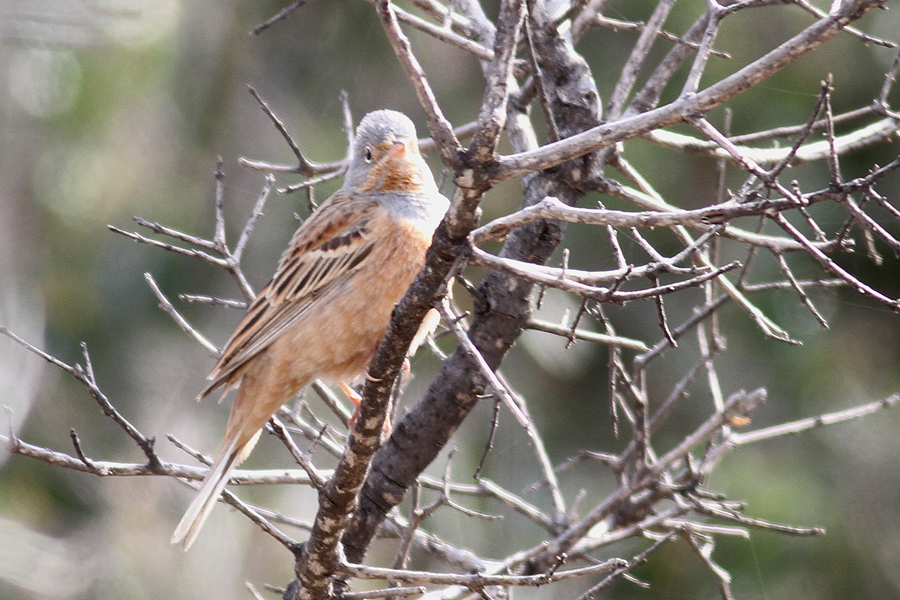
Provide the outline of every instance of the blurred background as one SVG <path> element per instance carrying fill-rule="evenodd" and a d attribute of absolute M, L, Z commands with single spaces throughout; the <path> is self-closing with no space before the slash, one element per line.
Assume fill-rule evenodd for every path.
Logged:
<path fill-rule="evenodd" d="M 231 278 L 201 262 L 137 244 L 108 230 L 107 223 L 132 230 L 135 215 L 203 237 L 212 237 L 215 159 L 223 157 L 229 241 L 233 244 L 263 185 L 262 175 L 238 167 L 239 157 L 291 164 L 293 155 L 247 92 L 249 83 L 268 101 L 312 161 L 338 161 L 346 152 L 339 93 L 346 90 L 356 123 L 369 110 L 387 107 L 407 112 L 427 136 L 422 113 L 369 5 L 362 1 L 312 2 L 258 37 L 248 31 L 283 8 L 284 2 L 220 0 L 0 0 L 0 324 L 70 364 L 83 361 L 79 344 L 86 341 L 100 386 L 119 410 L 145 434 L 155 436 L 163 459 L 195 464 L 165 439 L 168 432 L 209 454 L 216 448 L 228 406 L 193 400 L 214 360 L 159 309 L 143 275 L 149 271 L 186 317 L 220 345 L 241 316 L 239 311 L 178 303 L 179 292 L 239 297 Z M 4 453 L 0 455 L 0 598 L 64 600 L 250 598 L 244 583 L 285 585 L 293 576 L 291 557 L 246 519 L 219 506 L 192 551 L 184 555 L 167 543 L 193 492 L 167 478 L 99 478 Z M 719 542 L 714 558 L 732 573 L 739 598 L 900 598 L 900 416 L 895 408 L 862 421 L 750 447 L 725 458 L 709 486 L 749 505 L 748 514 L 764 519 L 828 529 L 825 538 L 793 538 L 764 532 Z M 848 290 L 810 292 L 833 327 L 823 331 L 790 291 L 757 296 L 765 312 L 804 344 L 796 348 L 765 339 L 737 307 L 721 313 L 728 349 L 717 363 L 727 393 L 766 386 L 770 400 L 754 413 L 754 428 L 878 400 L 900 390 L 900 317 Z M 505 374 L 526 398 L 555 463 L 582 449 L 614 451 L 622 446 L 610 433 L 605 348 L 528 331 L 505 363 Z M 69 430 L 76 429 L 90 458 L 139 463 L 143 456 L 76 382 L 0 336 L 0 397 L 12 430 L 27 442 L 72 454 Z M 866 106 L 876 96 L 896 52 L 841 34 L 823 48 L 731 103 L 734 133 L 804 123 L 816 103 L 820 79 L 833 72 L 835 112 Z M 771 48 L 813 21 L 796 6 L 745 11 L 726 22 L 716 45 L 735 59 L 712 61 L 705 85 Z M 476 118 L 484 85 L 478 63 L 468 55 L 411 32 L 410 36 L 448 118 L 458 127 Z M 625 144 L 626 154 L 672 204 L 685 207 L 705 205 L 716 199 L 716 164 L 635 141 Z M 675 543 L 634 573 L 652 585 L 648 590 L 623 581 L 608 592 L 610 598 L 716 598 L 715 582 L 695 557 Z M 247 251 L 244 270 L 257 289 L 265 283 L 306 205 L 306 194 L 272 194 Z M 607 98 L 638 34 L 594 29 L 578 45 L 591 64 L 603 98 Z M 516 491 L 535 480 L 534 468 L 508 469 L 529 448 L 511 423 L 503 423 L 485 474 Z M 492 524 L 450 513 L 434 527 L 451 539 L 492 557 L 513 551 Z M 484 447 L 492 409 L 478 409 L 455 437 L 454 477 L 469 482 Z M 314 514 L 315 495 L 306 489 L 263 487 L 241 490 L 244 497 L 307 520 Z M 607 308 L 619 333 L 653 343 L 661 338 L 652 304 Z M 842 263 L 889 296 L 900 296 L 898 260 L 887 252 L 880 267 L 860 253 Z M 602 268 L 613 264 L 594 230 L 571 226 L 567 242 L 576 268 Z M 678 440 L 710 412 L 709 392 L 700 385 L 659 440 Z M 846 179 L 897 156 L 897 144 L 883 143 L 842 160 Z M 566 477 L 566 491 L 585 488 L 594 500 L 613 484 L 607 472 L 588 467 Z M 690 340 L 657 371 L 661 399 L 693 361 Z M 510 212 L 522 201 L 519 182 L 508 182 L 486 197 L 485 218 Z M 414 403 L 440 365 L 426 350 L 416 358 L 405 403 Z M 896 41 L 899 25 L 896 2 L 889 12 L 875 11 L 859 27 Z M 265 439 L 247 466 L 273 468 L 292 464 L 282 447 Z M 646 21 L 655 1 L 613 2 L 607 17 Z M 694 0 L 677 4 L 666 28 L 680 34 L 706 7 Z M 548 293 L 540 316 L 557 322 L 578 305 L 562 294 Z M 670 323 L 681 323 L 700 296 L 692 291 L 666 299 Z M 805 190 L 828 185 L 825 164 L 794 170 Z M 755 282 L 779 278 L 774 262 L 761 259 L 751 274 Z M 894 173 L 878 189 L 897 205 L 900 177 Z M 799 276 L 818 276 L 816 264 L 795 262 Z M 835 228 L 846 217 L 822 212 L 816 218 Z M 390 546 L 375 546 L 372 560 L 390 560 Z M 333 181 L 314 190 L 321 201 L 339 185 Z M 639 544 L 623 544 L 611 553 L 638 552 Z M 539 538 L 525 526 L 523 547 Z M 297 181 L 281 175 L 280 187 Z M 437 342 L 449 352 L 452 339 Z"/>

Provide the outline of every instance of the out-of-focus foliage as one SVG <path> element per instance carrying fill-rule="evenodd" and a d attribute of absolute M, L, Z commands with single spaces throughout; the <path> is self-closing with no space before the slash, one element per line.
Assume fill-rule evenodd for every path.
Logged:
<path fill-rule="evenodd" d="M 422 126 L 421 110 L 367 2 L 312 2 L 256 38 L 247 31 L 282 8 L 281 2 L 145 0 L 0 0 L 0 322 L 67 361 L 79 360 L 79 342 L 87 342 L 100 384 L 119 409 L 146 433 L 156 435 L 163 457 L 188 460 L 164 440 L 167 432 L 211 453 L 227 407 L 192 401 L 213 361 L 158 308 L 142 274 L 151 271 L 165 291 L 238 296 L 231 282 L 205 265 L 135 244 L 106 230 L 107 223 L 128 227 L 133 214 L 207 237 L 211 234 L 215 157 L 224 158 L 229 233 L 233 239 L 260 191 L 261 175 L 238 168 L 238 156 L 290 163 L 291 153 L 246 91 L 249 83 L 271 104 L 312 160 L 337 160 L 345 151 L 339 92 L 346 89 L 355 117 L 382 106 L 402 110 Z M 168 544 L 170 532 L 190 496 L 189 489 L 165 478 L 100 479 L 5 455 L 0 472 L 0 597 L 30 599 L 249 598 L 243 582 L 284 584 L 293 576 L 283 550 L 245 520 L 218 508 L 194 549 L 186 556 Z M 888 412 L 876 418 L 744 450 L 726 459 L 711 486 L 748 501 L 751 515 L 829 530 L 824 538 L 800 539 L 758 533 L 720 545 L 716 555 L 748 598 L 883 598 L 900 596 L 900 417 Z M 758 425 L 834 410 L 885 396 L 900 387 L 900 325 L 897 316 L 846 291 L 810 292 L 835 326 L 823 332 L 787 291 L 768 295 L 763 307 L 805 344 L 800 349 L 764 339 L 737 307 L 726 310 L 729 352 L 718 367 L 735 387 L 768 387 L 769 403 L 754 413 Z M 611 448 L 604 350 L 581 343 L 569 349 L 557 338 L 529 331 L 503 368 L 515 387 L 540 402 L 531 408 L 541 428 L 568 442 L 555 448 L 557 462 L 579 448 Z M 34 443 L 70 451 L 69 428 L 77 429 L 90 456 L 126 462 L 142 459 L 132 442 L 106 420 L 81 388 L 0 338 L 0 390 L 18 435 Z M 818 51 L 731 104 L 734 133 L 804 122 L 815 104 L 821 78 L 834 72 L 836 111 L 870 101 L 894 53 L 842 34 Z M 410 35 L 448 117 L 458 126 L 475 118 L 484 84 L 478 64 L 469 56 Z M 617 598 L 716 598 L 715 584 L 697 561 L 674 545 L 637 573 L 652 585 L 647 591 L 622 581 L 608 595 Z M 257 288 L 264 283 L 306 204 L 304 194 L 272 197 L 248 250 L 246 270 Z M 715 164 L 669 153 L 651 184 L 684 208 L 707 202 L 716 192 Z M 716 46 L 742 64 L 791 34 L 799 24 L 769 19 L 771 9 L 747 11 L 722 31 Z M 591 64 L 601 92 L 608 94 L 637 33 L 596 29 L 578 45 Z M 491 412 L 484 406 L 458 434 L 456 469 L 475 469 Z M 178 306 L 220 344 L 240 316 L 233 310 Z M 310 517 L 315 505 L 311 490 L 286 488 L 247 491 L 249 498 L 272 498 L 294 515 Z M 521 448 L 505 445 L 502 427 L 486 472 L 522 489 L 534 474 L 504 472 Z M 653 341 L 660 336 L 650 304 L 626 307 L 631 320 L 622 334 Z M 847 178 L 891 158 L 886 144 L 843 161 Z M 890 256 L 868 275 L 895 297 L 900 289 L 897 259 Z M 862 26 L 888 38 L 900 29 L 896 7 L 869 16 Z M 486 216 L 518 205 L 518 187 L 505 184 L 487 197 Z M 443 533 L 481 543 L 478 521 L 452 515 Z M 610 16 L 645 21 L 654 2 L 614 2 Z M 629 143 L 630 157 L 645 174 L 661 150 L 639 140 Z M 290 462 L 282 448 L 265 441 L 250 463 L 275 467 Z M 702 1 L 677 3 L 668 28 L 685 27 L 704 9 Z M 571 228 L 572 255 L 590 259 L 593 231 Z M 425 353 L 415 360 L 412 397 L 437 366 Z M 542 307 L 546 320 L 560 320 L 568 305 L 549 293 Z M 684 315 L 696 298 L 667 300 L 670 319 Z M 682 406 L 687 431 L 709 408 Z M 900 197 L 900 181 L 895 174 L 879 189 L 888 198 Z M 818 167 L 797 169 L 797 179 L 828 181 Z M 587 468 L 583 487 L 612 485 Z M 729 72 L 732 63 L 718 58 L 709 73 Z M 334 189 L 334 183 L 315 189 L 320 200 Z M 795 10 L 800 25 L 811 17 Z"/>

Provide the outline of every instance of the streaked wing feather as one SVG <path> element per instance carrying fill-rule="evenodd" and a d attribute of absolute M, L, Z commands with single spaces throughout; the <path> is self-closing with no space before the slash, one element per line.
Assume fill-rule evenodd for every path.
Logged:
<path fill-rule="evenodd" d="M 210 382 L 200 394 L 204 396 L 227 381 L 241 366 L 269 345 L 306 313 L 315 300 L 342 283 L 361 265 L 371 252 L 374 244 L 369 226 L 375 202 L 345 190 L 340 190 L 325 203 L 295 233 L 289 246 L 281 258 L 275 276 L 261 291 L 226 344 L 221 356 L 209 376 Z"/>

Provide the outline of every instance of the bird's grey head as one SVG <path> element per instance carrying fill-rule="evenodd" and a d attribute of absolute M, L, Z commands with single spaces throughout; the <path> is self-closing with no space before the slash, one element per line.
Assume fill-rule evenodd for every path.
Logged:
<path fill-rule="evenodd" d="M 417 152 L 416 133 L 414 123 L 405 115 L 393 110 L 379 110 L 367 114 L 362 120 L 357 128 L 352 151 L 351 160 L 346 177 L 347 184 L 353 187 L 358 187 L 364 182 L 372 167 L 390 148 L 397 141 L 411 142 L 415 143 L 414 147 Z"/>

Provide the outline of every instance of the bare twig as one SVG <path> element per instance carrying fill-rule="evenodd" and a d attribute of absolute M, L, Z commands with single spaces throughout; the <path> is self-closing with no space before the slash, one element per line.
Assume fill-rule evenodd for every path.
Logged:
<path fill-rule="evenodd" d="M 900 395 L 894 394 L 882 400 L 873 402 L 849 409 L 785 423 L 746 433 L 733 433 L 729 439 L 729 443 L 735 446 L 741 446 L 782 436 L 800 433 L 811 429 L 845 422 L 858 419 L 881 410 L 893 407 L 900 403 Z"/>
<path fill-rule="evenodd" d="M 235 262 L 240 262 L 244 250 L 258 218 L 262 213 L 263 207 L 267 199 L 275 180 L 271 174 L 267 174 L 264 185 L 258 196 L 252 212 L 246 223 L 236 244 L 232 253 L 232 257 Z"/>
<path fill-rule="evenodd" d="M 364 579 L 393 580 L 408 583 L 426 583 L 446 585 L 458 585 L 473 589 L 489 586 L 540 586 L 557 581 L 561 581 L 614 571 L 625 566 L 627 562 L 621 559 L 612 559 L 595 565 L 562 571 L 551 572 L 535 575 L 499 575 L 438 573 L 419 571 L 389 569 L 349 563 L 344 563 L 339 567 L 342 572 L 353 577 Z"/>
<path fill-rule="evenodd" d="M 219 267 L 227 268 L 227 261 L 195 249 L 186 249 L 153 239 L 134 232 L 126 231 L 109 224 L 108 228 L 112 231 L 133 239 L 134 241 L 143 243 L 173 252 L 200 259 Z M 136 221 L 143 225 L 147 222 L 135 217 Z M 193 238 L 193 240 L 203 242 L 198 238 Z"/>
<path fill-rule="evenodd" d="M 647 27 L 646 23 L 624 21 L 601 15 L 597 15 L 594 21 L 596 25 L 609 28 L 615 31 L 622 30 L 643 32 Z M 666 31 L 660 30 L 655 34 L 661 39 L 683 45 L 691 49 L 696 51 L 700 49 L 700 44 L 683 38 Z M 732 57 L 725 52 L 715 50 L 711 50 L 710 55 L 715 57 L 728 59 Z"/>
<path fill-rule="evenodd" d="M 222 306 L 224 307 L 245 310 L 248 306 L 247 302 L 242 301 L 208 296 L 189 294 L 179 294 L 178 298 L 183 301 L 190 303 L 195 303 L 206 304 L 212 306 Z"/>
<path fill-rule="evenodd" d="M 574 329 L 561 326 L 541 320 L 531 319 L 527 326 L 530 329 L 567 337 L 573 337 L 576 339 L 625 348 L 642 352 L 648 349 L 646 345 L 641 341 L 618 336 L 614 336 L 578 329 Z"/>
<path fill-rule="evenodd" d="M 561 553 L 566 551 L 587 534 L 589 530 L 604 519 L 630 497 L 635 491 L 644 487 L 649 482 L 655 480 L 675 462 L 684 459 L 688 452 L 714 435 L 722 426 L 730 422 L 736 416 L 742 415 L 750 411 L 765 398 L 765 392 L 761 389 L 748 394 L 743 392 L 735 394 L 725 403 L 724 410 L 713 415 L 678 445 L 660 458 L 650 467 L 618 489 L 577 523 L 568 528 L 534 559 L 535 565 L 542 565 Z"/>
<path fill-rule="evenodd" d="M 441 316 L 455 335 L 463 348 L 476 363 L 481 372 L 490 382 L 494 392 L 503 402 L 523 428 L 529 427 L 529 419 L 511 393 L 501 382 L 498 377 L 486 362 L 481 354 L 468 337 L 465 330 L 461 327 L 461 323 L 458 317 L 454 315 L 449 306 L 449 302 L 446 298 L 440 308 Z"/>
<path fill-rule="evenodd" d="M 179 313 L 163 293 L 150 273 L 144 273 L 145 279 L 159 301 L 159 306 L 168 314 L 172 317 L 175 322 L 197 342 L 213 355 L 217 356 L 219 352 L 217 347 L 189 324 L 185 318 Z"/>
<path fill-rule="evenodd" d="M 147 458 L 148 468 L 154 468 L 161 462 L 154 449 L 154 439 L 146 437 L 123 416 L 112 404 L 98 386 L 93 376 L 93 370 L 89 367 L 87 371 L 80 365 L 70 365 L 56 358 L 26 341 L 10 331 L 5 326 L 0 326 L 0 335 L 4 335 L 34 354 L 69 374 L 84 386 L 90 395 L 98 404 L 105 415 L 111 419 L 132 438 Z M 82 345 L 83 351 L 88 367 L 90 364 L 86 345 Z M 14 451 L 20 443 L 16 442 L 10 452 Z M 10 442 L 16 439 L 10 436 L 7 441 Z"/>
<path fill-rule="evenodd" d="M 309 456 L 301 451 L 296 445 L 291 437 L 279 420 L 275 416 L 269 421 L 275 433 L 275 434 L 286 446 L 295 460 L 303 469 L 307 474 L 312 485 L 317 489 L 323 489 L 326 479 L 319 471 L 312 462 Z"/>
<path fill-rule="evenodd" d="M 342 166 L 342 162 L 320 164 L 309 161 L 302 152 L 297 144 L 289 133 L 281 120 L 280 120 L 252 86 L 248 86 L 248 90 L 272 122 L 276 129 L 283 137 L 299 162 L 293 171 L 308 177 L 325 173 L 332 173 Z M 250 166 L 251 163 L 245 161 L 245 166 Z"/>
<path fill-rule="evenodd" d="M 803 245 L 816 260 L 820 262 L 825 269 L 833 273 L 861 293 L 873 298 L 895 310 L 900 310 L 900 299 L 891 298 L 864 283 L 836 263 L 820 250 L 813 245 L 797 228 L 781 215 L 774 215 L 773 220 L 795 239 Z"/>
<path fill-rule="evenodd" d="M 413 86 L 420 103 L 425 111 L 431 133 L 444 164 L 453 168 L 457 161 L 457 152 L 460 146 L 450 123 L 444 116 L 422 68 L 412 52 L 408 38 L 401 32 L 392 4 L 387 0 L 376 0 L 375 5 L 385 31 L 400 62 L 406 71 Z"/>
<path fill-rule="evenodd" d="M 273 16 L 251 30 L 251 35 L 258 35 L 276 23 L 289 17 L 295 10 L 306 4 L 308 0 L 295 0 L 295 1 L 281 10 Z"/>

